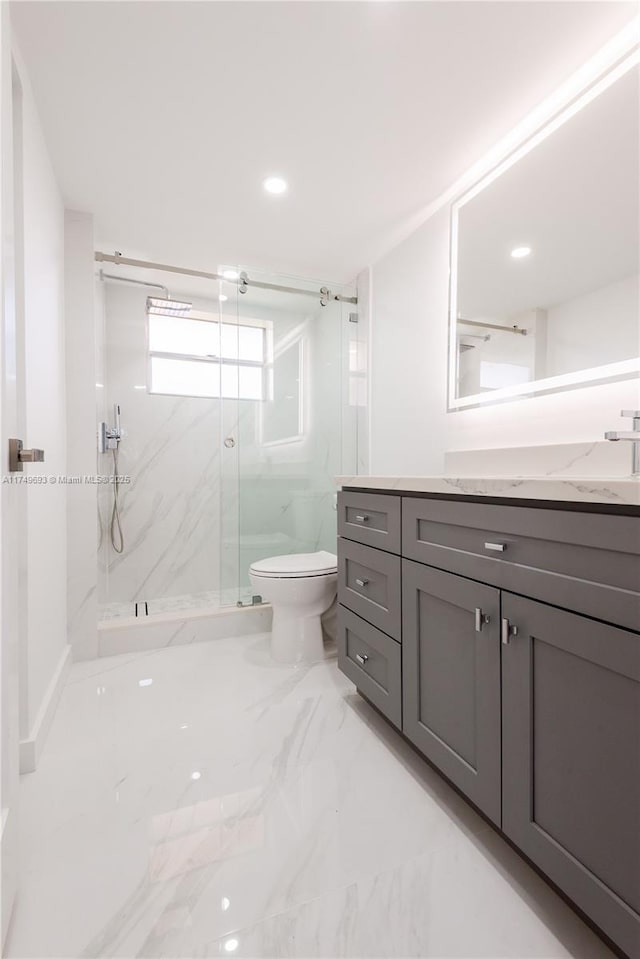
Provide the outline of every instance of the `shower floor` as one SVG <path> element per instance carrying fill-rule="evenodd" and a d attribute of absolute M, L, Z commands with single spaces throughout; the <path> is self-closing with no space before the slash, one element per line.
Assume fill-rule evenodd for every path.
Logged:
<path fill-rule="evenodd" d="M 252 589 L 248 586 L 240 589 L 212 590 L 161 598 L 147 600 L 149 616 L 165 613 L 187 610 L 217 608 L 228 606 L 236 607 L 239 603 L 250 605 L 252 600 Z M 117 619 L 134 617 L 136 613 L 136 603 L 132 601 L 106 603 L 100 607 L 98 617 L 101 622 Z M 138 600 L 138 604 L 146 600 Z"/>

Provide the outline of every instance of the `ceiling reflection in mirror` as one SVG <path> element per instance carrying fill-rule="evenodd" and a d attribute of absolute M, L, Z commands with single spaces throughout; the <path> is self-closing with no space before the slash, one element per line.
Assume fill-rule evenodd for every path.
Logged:
<path fill-rule="evenodd" d="M 555 388 L 634 373 L 640 353 L 639 263 L 640 259 L 639 130 L 639 67 L 634 66 L 497 176 L 488 177 L 459 200 L 452 208 L 452 356 L 451 377 L 454 406 Z"/>

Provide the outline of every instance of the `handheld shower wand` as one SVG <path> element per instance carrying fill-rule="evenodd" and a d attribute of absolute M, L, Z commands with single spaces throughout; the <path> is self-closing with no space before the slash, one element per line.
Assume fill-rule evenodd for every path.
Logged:
<path fill-rule="evenodd" d="M 120 406 L 116 403 L 114 406 L 114 422 L 115 424 L 113 428 L 108 427 L 106 421 L 100 422 L 98 433 L 98 451 L 104 453 L 113 450 L 117 450 L 119 443 L 122 438 L 122 434 L 120 422 Z"/>
<path fill-rule="evenodd" d="M 119 497 L 119 484 L 120 478 L 118 465 L 119 445 L 122 438 L 122 433 L 120 417 L 120 406 L 117 402 L 114 406 L 114 427 L 110 429 L 104 421 L 99 424 L 98 441 L 98 448 L 101 453 L 111 451 L 113 456 L 113 505 L 110 526 L 110 537 L 112 546 L 116 553 L 121 554 L 124 550 L 124 538 L 121 523 Z"/>

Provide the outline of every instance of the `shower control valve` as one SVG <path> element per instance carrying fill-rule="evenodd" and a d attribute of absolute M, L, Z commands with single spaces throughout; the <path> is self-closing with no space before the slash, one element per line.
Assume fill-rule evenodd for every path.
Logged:
<path fill-rule="evenodd" d="M 99 423 L 98 440 L 98 450 L 103 453 L 118 449 L 118 445 L 123 435 L 121 430 L 117 428 L 108 428 L 106 422 Z"/>

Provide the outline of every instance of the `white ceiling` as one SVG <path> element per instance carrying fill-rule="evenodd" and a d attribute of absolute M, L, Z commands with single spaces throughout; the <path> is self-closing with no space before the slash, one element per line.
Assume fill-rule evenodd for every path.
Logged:
<path fill-rule="evenodd" d="M 244 2 L 53 2 L 12 3 L 12 19 L 36 96 L 51 154 L 67 206 L 95 213 L 97 240 L 106 249 L 210 271 L 222 262 L 347 282 L 382 250 L 393 232 L 450 184 L 635 15 L 638 5 L 630 2 Z M 292 184 L 287 197 L 268 197 L 261 191 L 261 180 L 270 173 L 282 173 Z"/>

